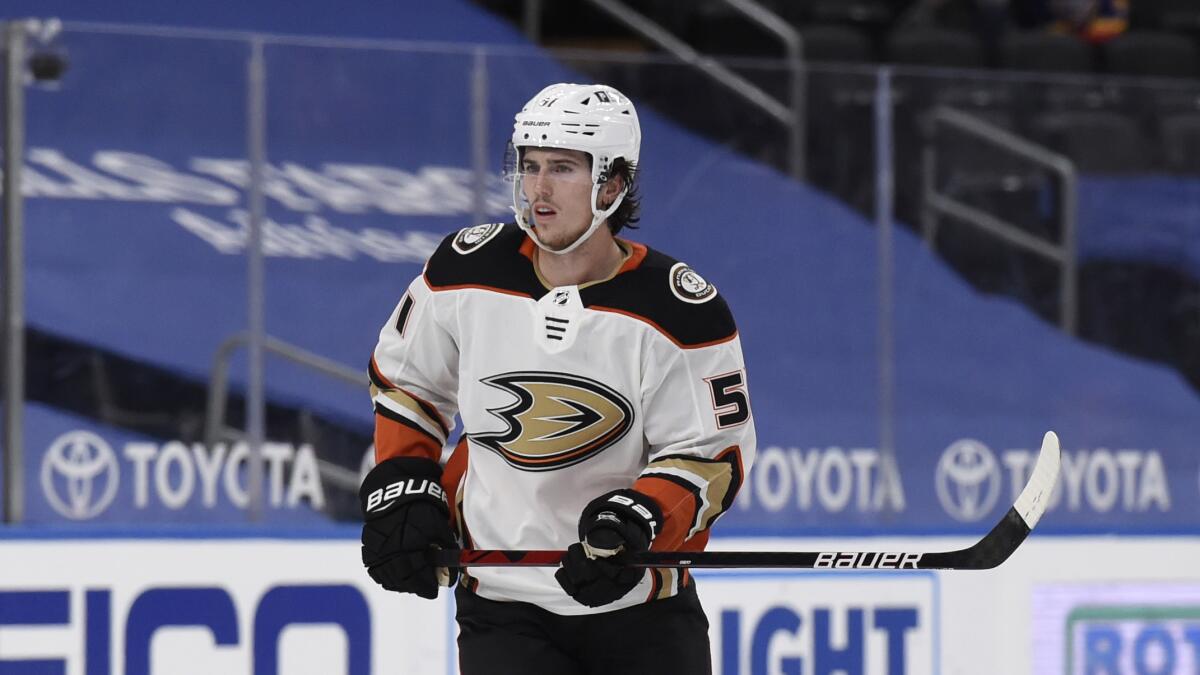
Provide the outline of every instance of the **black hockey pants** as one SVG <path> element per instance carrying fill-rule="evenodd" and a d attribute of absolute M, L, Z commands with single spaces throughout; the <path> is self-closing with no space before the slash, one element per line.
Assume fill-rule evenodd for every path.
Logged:
<path fill-rule="evenodd" d="M 456 590 L 459 660 L 461 675 L 711 675 L 708 623 L 692 582 L 677 596 L 610 612 L 578 616 L 562 616 L 528 603 L 491 601 L 460 587 Z"/>

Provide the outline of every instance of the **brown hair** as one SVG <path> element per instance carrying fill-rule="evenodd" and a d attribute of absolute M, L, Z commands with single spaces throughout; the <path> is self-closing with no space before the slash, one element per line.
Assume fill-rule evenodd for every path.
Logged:
<path fill-rule="evenodd" d="M 637 163 L 629 162 L 624 158 L 617 158 L 613 163 L 609 176 L 620 176 L 626 188 L 626 193 L 623 200 L 613 213 L 608 217 L 607 224 L 611 232 L 615 235 L 625 227 L 637 229 L 636 223 L 640 220 L 640 197 L 638 187 L 635 181 L 637 174 Z"/>

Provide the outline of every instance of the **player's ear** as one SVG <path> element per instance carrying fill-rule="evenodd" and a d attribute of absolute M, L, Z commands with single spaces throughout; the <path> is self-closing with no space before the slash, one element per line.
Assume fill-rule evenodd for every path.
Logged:
<path fill-rule="evenodd" d="M 624 178 L 619 173 L 611 175 L 603 185 L 600 192 L 600 202 L 606 208 L 612 203 L 624 188 Z"/>

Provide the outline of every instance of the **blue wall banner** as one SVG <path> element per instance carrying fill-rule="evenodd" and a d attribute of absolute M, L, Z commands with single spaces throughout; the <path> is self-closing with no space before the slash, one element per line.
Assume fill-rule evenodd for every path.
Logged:
<path fill-rule="evenodd" d="M 685 261 L 719 289 L 736 315 L 761 453 L 737 505 L 717 528 L 725 534 L 985 532 L 1020 490 L 1043 432 L 1057 430 L 1065 448 L 1060 491 L 1043 527 L 1060 532 L 1200 532 L 1200 398 L 1175 371 L 1074 340 L 1018 303 L 978 293 L 905 228 L 896 227 L 890 264 L 893 307 L 880 307 L 880 248 L 870 221 L 830 196 L 678 127 L 647 105 L 639 107 L 644 140 L 639 170 L 643 219 L 630 235 Z M 26 191 L 28 321 L 37 331 L 153 366 L 189 383 L 207 382 L 220 345 L 246 328 L 246 247 L 249 212 L 245 106 L 250 43 L 240 36 L 175 38 L 69 28 L 60 39 L 73 64 L 57 88 L 30 90 Z M 533 46 L 468 50 L 453 45 L 333 47 L 280 39 L 265 46 L 268 161 L 264 168 L 267 334 L 355 370 L 363 370 L 381 325 L 440 238 L 461 227 L 510 217 L 510 190 L 499 174 L 514 111 L 546 83 L 584 79 Z M 237 507 L 239 448 L 201 448 L 169 438 L 145 439 L 35 410 L 29 421 L 30 513 L 40 518 L 215 518 Z M 364 389 L 269 359 L 266 386 L 270 403 L 308 411 L 365 434 L 373 413 Z M 270 508 L 295 514 L 322 499 L 308 459 L 322 448 L 272 447 Z M 476 128 L 470 84 L 485 70 L 487 87 Z M 113 456 L 115 490 L 90 458 Z M 245 361 L 234 359 L 229 379 L 235 391 L 246 383 Z M 474 172 L 477 145 L 489 159 L 483 176 Z M 881 338 L 879 317 L 887 309 L 892 330 Z M 480 11 L 480 26 L 496 20 Z"/>

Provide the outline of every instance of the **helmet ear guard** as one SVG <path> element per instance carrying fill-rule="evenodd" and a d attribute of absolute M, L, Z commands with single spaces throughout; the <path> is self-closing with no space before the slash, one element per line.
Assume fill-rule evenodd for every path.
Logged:
<path fill-rule="evenodd" d="M 618 157 L 635 166 L 640 152 L 640 125 L 632 102 L 616 89 L 603 85 L 585 85 L 561 83 L 548 86 L 528 101 L 515 117 L 514 130 L 506 157 L 506 166 L 513 181 L 513 210 L 517 223 L 539 247 L 553 253 L 567 253 L 581 245 L 620 205 L 630 190 L 626 184 L 608 207 L 601 208 L 598 201 L 601 187 L 612 177 L 612 168 Z M 569 149 L 584 152 L 591 157 L 591 197 L 592 223 L 584 233 L 566 248 L 558 250 L 549 249 L 540 242 L 529 221 L 532 217 L 523 193 L 520 169 L 521 150 L 528 147 Z"/>

